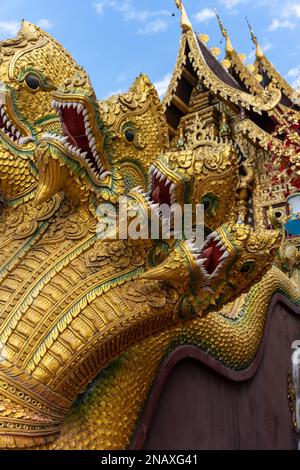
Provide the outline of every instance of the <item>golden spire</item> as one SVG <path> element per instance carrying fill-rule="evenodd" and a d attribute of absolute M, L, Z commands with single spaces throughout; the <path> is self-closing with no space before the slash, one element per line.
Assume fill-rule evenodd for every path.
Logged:
<path fill-rule="evenodd" d="M 222 34 L 226 41 L 226 52 L 230 54 L 230 53 L 234 51 L 234 49 L 232 45 L 227 31 L 223 24 L 217 11 L 215 11 L 216 16 L 221 30 Z"/>
<path fill-rule="evenodd" d="M 21 27 L 18 34 L 29 39 L 37 39 L 39 35 L 37 27 L 33 24 L 23 19 L 21 23 Z"/>
<path fill-rule="evenodd" d="M 181 14 L 181 27 L 183 32 L 190 31 L 192 31 L 192 26 L 190 21 L 188 17 L 184 6 L 182 2 L 182 0 L 175 0 L 176 5 L 179 10 L 180 10 Z"/>
<path fill-rule="evenodd" d="M 264 55 L 262 50 L 258 42 L 257 36 L 255 36 L 253 29 L 247 17 L 246 18 L 246 19 L 251 36 L 251 38 L 256 47 L 256 55 L 257 59 L 261 59 Z"/>

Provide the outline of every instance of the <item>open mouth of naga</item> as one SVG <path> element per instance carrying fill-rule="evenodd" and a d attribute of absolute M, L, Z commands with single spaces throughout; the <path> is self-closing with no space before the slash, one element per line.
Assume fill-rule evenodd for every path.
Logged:
<path fill-rule="evenodd" d="M 197 266 L 200 271 L 201 275 L 204 279 L 205 285 L 209 286 L 214 278 L 219 274 L 221 270 L 225 269 L 227 264 L 229 263 L 230 256 L 225 244 L 216 230 L 207 237 L 204 243 L 200 248 L 190 241 L 187 242 L 188 247 L 192 252 Z"/>
<path fill-rule="evenodd" d="M 19 146 L 24 145 L 34 140 L 33 138 L 27 135 L 22 134 L 21 130 L 16 127 L 16 124 L 12 123 L 6 111 L 4 104 L 0 104 L 0 130 L 2 134 L 7 140 L 15 146 Z"/>
<path fill-rule="evenodd" d="M 100 150 L 100 145 L 97 144 L 95 127 L 92 123 L 92 114 L 82 102 L 55 100 L 52 101 L 52 106 L 60 118 L 64 137 L 56 136 L 76 159 L 86 164 L 93 178 L 101 182 L 111 175 L 106 165 L 106 161 Z M 101 143 L 104 137 L 100 136 Z"/>
<path fill-rule="evenodd" d="M 170 206 L 179 202 L 177 197 L 176 190 L 176 183 L 174 182 L 165 175 L 154 165 L 152 165 L 149 172 L 149 190 L 148 192 L 149 202 L 153 204 L 166 204 Z"/>
<path fill-rule="evenodd" d="M 141 188 L 136 188 L 137 191 L 143 194 L 151 211 L 159 218 L 163 225 L 172 226 L 174 221 L 174 214 L 177 208 L 183 204 L 183 184 L 179 177 L 174 174 L 174 175 L 163 165 L 158 162 L 150 166 L 148 177 L 149 176 L 148 192 L 142 193 Z"/>

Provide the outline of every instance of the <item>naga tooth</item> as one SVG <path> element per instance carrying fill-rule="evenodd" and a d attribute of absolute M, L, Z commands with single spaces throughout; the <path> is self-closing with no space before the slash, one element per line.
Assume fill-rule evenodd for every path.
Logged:
<path fill-rule="evenodd" d="M 219 247 L 223 247 L 223 242 L 220 240 L 217 244 L 216 246 Z"/>
<path fill-rule="evenodd" d="M 78 103 L 77 106 L 77 110 L 78 114 L 82 112 L 84 108 L 84 106 L 80 103 Z"/>
<path fill-rule="evenodd" d="M 170 187 L 170 191 L 173 192 L 176 190 L 176 186 L 173 182 Z"/>
<path fill-rule="evenodd" d="M 107 171 L 103 172 L 100 176 L 102 180 L 103 179 L 107 176 L 111 176 L 111 172 Z"/>
<path fill-rule="evenodd" d="M 202 258 L 201 259 L 197 259 L 196 261 L 197 265 L 202 266 L 205 264 L 206 260 Z"/>
<path fill-rule="evenodd" d="M 4 114 L 3 119 L 4 124 L 6 124 L 7 119 L 8 121 L 6 114 L 5 116 Z"/>
<path fill-rule="evenodd" d="M 220 247 L 220 251 L 225 252 L 226 250 L 226 249 L 223 245 Z"/>
<path fill-rule="evenodd" d="M 16 127 L 13 125 L 12 124 L 11 129 L 13 132 L 14 134 L 16 130 Z"/>
<path fill-rule="evenodd" d="M 153 172 L 153 174 L 155 177 L 158 173 L 158 169 L 156 167 Z"/>
<path fill-rule="evenodd" d="M 171 182 L 167 177 L 165 184 L 166 187 L 171 184 Z"/>
<path fill-rule="evenodd" d="M 161 181 L 165 180 L 166 177 L 162 174 L 161 173 L 160 180 L 158 181 L 163 182 Z"/>
<path fill-rule="evenodd" d="M 217 232 L 215 231 L 211 233 L 209 237 L 209 238 L 213 238 L 216 239 L 214 238 L 219 237 Z"/>
<path fill-rule="evenodd" d="M 21 135 L 21 134 L 18 130 L 16 133 L 16 137 L 19 139 Z"/>
<path fill-rule="evenodd" d="M 51 101 L 51 106 L 54 108 L 56 108 L 57 102 L 54 100 Z"/>
<path fill-rule="evenodd" d="M 82 152 L 81 155 L 83 158 L 87 158 L 86 157 L 88 154 L 88 152 Z"/>
<path fill-rule="evenodd" d="M 222 261 L 229 257 L 229 253 L 226 251 L 222 256 L 220 259 L 220 261 Z"/>
<path fill-rule="evenodd" d="M 205 286 L 203 289 L 203 290 L 208 292 L 214 294 L 214 293 L 213 289 L 209 286 Z"/>
<path fill-rule="evenodd" d="M 73 107 L 73 103 L 69 103 L 71 102 L 67 103 L 68 110 L 69 109 L 72 107 Z"/>
<path fill-rule="evenodd" d="M 1 107 L 1 116 L 3 117 L 5 113 L 4 109 L 5 108 Z"/>
<path fill-rule="evenodd" d="M 26 137 L 21 137 L 19 140 L 19 144 L 22 145 L 26 144 L 33 141 L 34 139 L 32 137 L 28 136 Z"/>

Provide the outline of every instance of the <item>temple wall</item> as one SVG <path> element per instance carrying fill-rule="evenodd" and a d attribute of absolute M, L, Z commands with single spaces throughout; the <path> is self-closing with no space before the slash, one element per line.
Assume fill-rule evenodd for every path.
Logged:
<path fill-rule="evenodd" d="M 157 380 L 143 418 L 133 447 L 156 450 L 165 449 L 295 449 L 296 439 L 292 424 L 292 417 L 288 396 L 288 375 L 291 368 L 291 344 L 296 339 L 300 339 L 300 317 L 286 305 L 278 302 L 270 313 L 264 337 L 256 362 L 245 371 L 237 372 L 221 369 L 217 364 L 203 365 L 203 354 L 197 357 L 197 348 L 186 347 L 186 353 L 181 349 L 173 354 L 168 360 L 175 366 L 170 366 L 171 372 L 166 374 L 168 363 L 164 367 L 164 372 Z M 175 360 L 177 354 L 181 361 Z"/>

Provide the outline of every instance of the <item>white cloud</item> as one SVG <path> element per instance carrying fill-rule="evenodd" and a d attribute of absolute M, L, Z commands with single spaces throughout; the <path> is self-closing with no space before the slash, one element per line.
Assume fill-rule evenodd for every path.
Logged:
<path fill-rule="evenodd" d="M 286 18 L 297 17 L 295 18 L 300 18 L 300 2 L 287 2 L 287 3 L 282 10 L 282 16 Z"/>
<path fill-rule="evenodd" d="M 116 89 L 118 90 L 114 90 L 110 92 L 105 96 L 101 99 L 105 100 L 110 98 L 115 95 L 118 95 L 124 92 L 123 91 L 122 89 Z"/>
<path fill-rule="evenodd" d="M 249 2 L 246 0 L 220 0 L 223 5 L 228 9 L 232 9 L 236 7 L 241 4 Z"/>
<path fill-rule="evenodd" d="M 262 47 L 262 51 L 265 52 L 266 52 L 273 48 L 274 46 L 273 44 L 268 42 L 269 43 L 264 44 Z"/>
<path fill-rule="evenodd" d="M 11 21 L 0 21 L 0 38 L 3 39 L 8 38 L 15 37 L 20 29 L 21 25 L 21 21 L 13 20 L 9 20 Z M 41 18 L 36 24 L 40 27 L 44 29 L 49 29 L 53 28 L 54 25 L 47 19 L 45 18 Z"/>
<path fill-rule="evenodd" d="M 205 8 L 195 14 L 194 16 L 195 20 L 199 23 L 204 22 L 214 17 L 215 17 L 215 13 L 212 9 L 208 8 Z"/>
<path fill-rule="evenodd" d="M 119 83 L 124 82 L 126 81 L 128 77 L 128 73 L 126 72 L 124 72 L 120 74 L 117 78 L 117 82 Z"/>
<path fill-rule="evenodd" d="M 168 27 L 168 23 L 162 19 L 158 18 L 157 20 L 151 21 L 145 25 L 145 27 L 139 29 L 138 32 L 140 34 L 152 35 L 155 34 L 165 31 Z"/>
<path fill-rule="evenodd" d="M 20 22 L 18 21 L 13 20 L 9 21 L 0 21 L 0 37 L 2 38 L 16 36 L 20 28 Z"/>
<path fill-rule="evenodd" d="M 53 23 L 49 20 L 45 18 L 41 18 L 37 23 L 37 27 L 38 26 L 43 29 L 48 30 L 53 28 L 54 27 Z"/>
<path fill-rule="evenodd" d="M 97 14 L 101 15 L 105 12 L 104 11 L 106 4 L 103 2 L 99 2 L 95 4 L 94 5 L 94 6 L 96 10 Z"/>
<path fill-rule="evenodd" d="M 275 31 L 282 28 L 285 29 L 293 29 L 295 28 L 295 24 L 292 23 L 288 20 L 283 20 L 273 19 L 268 29 L 270 31 Z"/>
<path fill-rule="evenodd" d="M 294 78 L 299 75 L 300 71 L 300 69 L 298 68 L 293 68 L 289 70 L 286 76 L 288 78 Z"/>
<path fill-rule="evenodd" d="M 166 92 L 170 82 L 172 74 L 170 73 L 169 73 L 165 75 L 162 80 L 155 82 L 154 85 L 160 97 L 162 98 L 165 93 Z"/>
<path fill-rule="evenodd" d="M 148 10 L 140 10 L 136 9 L 134 5 L 132 0 L 125 0 L 121 1 L 113 0 L 103 0 L 99 2 L 94 4 L 97 14 L 101 16 L 105 13 L 106 9 L 110 8 L 120 13 L 124 21 L 135 21 L 144 25 L 146 25 L 138 29 L 138 34 L 156 34 L 160 32 L 165 31 L 168 27 L 167 21 L 162 19 L 172 15 L 166 10 L 156 10 L 152 11 Z"/>
<path fill-rule="evenodd" d="M 286 75 L 286 79 L 290 82 L 293 88 L 298 89 L 300 88 L 300 67 L 296 67 L 291 69 L 290 69 Z"/>

